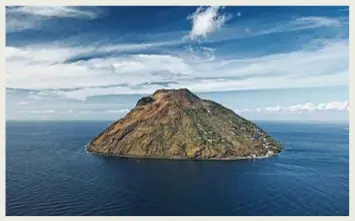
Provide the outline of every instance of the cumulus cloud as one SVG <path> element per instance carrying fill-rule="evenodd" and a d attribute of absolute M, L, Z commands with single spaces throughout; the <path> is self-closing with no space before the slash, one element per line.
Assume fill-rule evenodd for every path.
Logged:
<path fill-rule="evenodd" d="M 210 34 L 217 31 L 217 30 L 221 28 L 230 17 L 230 15 L 220 13 L 223 8 L 224 7 L 216 6 L 212 6 L 210 7 L 200 7 L 192 14 L 187 17 L 188 19 L 192 21 L 192 29 L 189 34 L 189 39 L 194 39 L 202 37 L 206 37 Z"/>

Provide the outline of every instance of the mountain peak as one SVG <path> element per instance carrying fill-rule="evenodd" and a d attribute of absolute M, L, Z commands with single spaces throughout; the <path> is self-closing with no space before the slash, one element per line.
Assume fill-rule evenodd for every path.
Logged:
<path fill-rule="evenodd" d="M 159 94 L 165 94 L 170 93 L 179 94 L 186 95 L 186 96 L 190 94 L 194 94 L 186 88 L 180 88 L 178 89 L 160 89 L 156 90 L 153 94 L 153 96 Z"/>
<path fill-rule="evenodd" d="M 127 115 L 113 124 L 95 138 L 87 147 L 87 151 L 98 154 L 128 157 L 179 158 L 206 159 L 234 159 L 271 156 L 277 154 L 281 151 L 281 147 L 279 143 L 266 134 L 263 130 L 253 123 L 241 117 L 230 110 L 217 103 L 207 100 L 201 99 L 187 89 L 161 89 L 154 92 L 152 95 L 141 98 L 137 103 L 136 107 L 131 110 Z"/>
<path fill-rule="evenodd" d="M 182 88 L 178 89 L 161 89 L 157 90 L 150 96 L 143 97 L 137 102 L 136 107 L 149 104 L 158 103 L 162 104 L 163 103 L 174 103 L 182 105 L 191 105 L 198 102 L 202 101 L 202 100 L 186 88 Z"/>

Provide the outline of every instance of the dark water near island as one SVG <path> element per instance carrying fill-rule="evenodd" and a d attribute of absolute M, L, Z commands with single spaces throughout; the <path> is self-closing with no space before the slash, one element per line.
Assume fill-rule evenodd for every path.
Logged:
<path fill-rule="evenodd" d="M 255 216 L 278 215 L 349 215 L 349 124 L 282 123 L 256 122 L 271 135 L 286 144 L 286 151 L 277 157 L 258 160 L 226 161 L 201 161 L 141 160 L 123 159 L 112 157 L 101 157 L 88 154 L 84 151 L 84 146 L 111 122 L 7 122 L 6 129 L 6 215 L 219 215 L 251 215 Z"/>

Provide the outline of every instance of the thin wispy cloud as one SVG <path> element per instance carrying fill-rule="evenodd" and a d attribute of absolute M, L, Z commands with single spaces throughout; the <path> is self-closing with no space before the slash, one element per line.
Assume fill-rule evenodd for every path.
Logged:
<path fill-rule="evenodd" d="M 26 15 L 31 15 L 45 17 L 54 18 L 52 17 L 63 18 L 68 18 L 89 19 L 93 19 L 97 17 L 98 15 L 99 14 L 92 11 L 83 9 L 78 9 L 74 7 L 64 6 L 20 6 L 18 7 L 12 7 L 8 8 L 7 13 L 11 14 Z"/>
<path fill-rule="evenodd" d="M 278 112 L 299 113 L 309 112 L 326 111 L 349 111 L 349 104 L 348 100 L 343 100 L 345 101 L 333 101 L 325 103 L 320 103 L 316 104 L 309 102 L 301 104 L 298 104 L 286 106 L 276 105 L 278 106 L 273 106 L 261 107 L 253 109 L 245 108 L 239 109 L 235 109 L 234 111 L 239 114 L 250 113 L 255 112 L 253 113 L 273 112 L 277 113 Z"/>
<path fill-rule="evenodd" d="M 345 7 L 347 8 L 340 9 L 337 11 L 348 12 L 349 11 L 349 7 Z"/>
<path fill-rule="evenodd" d="M 215 54 L 216 49 L 214 48 L 205 47 L 201 46 L 196 46 L 188 45 L 184 48 L 192 55 L 197 57 L 197 59 L 198 59 L 202 58 L 208 61 L 212 61 L 216 59 Z"/>
<path fill-rule="evenodd" d="M 40 19 L 32 18 L 31 20 L 21 19 L 11 18 L 9 15 L 6 19 L 6 31 L 9 32 L 13 32 L 26 30 L 33 29 L 39 29 L 40 25 L 38 24 L 41 22 Z"/>
<path fill-rule="evenodd" d="M 25 7 L 7 7 L 6 12 L 7 38 L 6 53 L 6 76 L 7 100 L 11 108 L 26 117 L 26 110 L 35 115 L 34 107 L 43 105 L 43 111 L 52 110 L 56 112 L 48 115 L 79 117 L 83 115 L 91 117 L 97 114 L 111 116 L 121 115 L 133 106 L 114 101 L 114 106 L 102 101 L 112 96 L 149 94 L 160 88 L 188 88 L 194 93 L 260 90 L 274 90 L 296 88 L 348 87 L 349 81 L 349 63 L 348 14 L 335 11 L 330 13 L 328 7 L 317 13 L 296 13 L 290 14 L 277 8 L 271 13 L 266 11 L 258 13 L 246 7 L 227 8 L 218 6 L 171 9 L 171 17 L 163 13 L 153 13 L 149 10 L 141 9 L 141 14 L 147 18 L 143 26 L 132 13 L 133 8 L 107 7 Z M 286 113 L 291 113 L 290 109 L 315 108 L 314 112 L 321 111 L 312 106 L 305 106 L 297 101 L 300 106 L 292 107 L 281 102 L 278 106 L 272 102 L 256 108 L 246 106 L 237 111 L 250 114 L 279 113 L 265 110 L 265 106 L 271 110 L 279 108 Z M 84 106 L 93 101 L 103 106 Z M 72 104 L 61 107 L 57 106 L 58 102 Z M 334 97 L 333 100 L 344 100 L 348 97 Z M 35 28 L 37 32 L 21 32 Z M 313 105 L 321 104 L 311 100 Z M 256 98 L 255 102 L 259 102 L 261 98 Z"/>
<path fill-rule="evenodd" d="M 271 88 L 342 85 L 348 83 L 348 41 L 330 41 L 314 49 L 307 48 L 287 53 L 275 54 L 247 59 L 221 59 L 193 60 L 188 53 L 180 56 L 151 54 L 139 54 L 118 56 L 85 60 L 65 64 L 64 61 L 86 50 L 85 48 L 73 48 L 45 46 L 25 49 L 10 47 L 6 47 L 7 73 L 7 87 L 40 90 L 49 89 L 58 90 L 58 94 L 78 99 L 84 99 L 88 96 L 98 95 L 128 93 L 149 93 L 162 86 L 148 83 L 153 82 L 166 83 L 166 88 L 188 87 L 197 92 Z M 70 91 L 60 91 L 63 89 L 73 89 Z M 204 49 L 208 51 L 214 49 Z"/>
<path fill-rule="evenodd" d="M 263 21 L 261 20 L 255 20 L 256 25 L 249 26 L 245 26 L 241 27 L 239 23 L 235 23 L 231 24 L 227 27 L 223 27 L 220 31 L 215 33 L 214 36 L 204 39 L 205 43 L 219 42 L 226 41 L 242 39 L 264 36 L 274 34 L 291 33 L 322 28 L 339 29 L 347 25 L 348 22 L 346 18 L 338 18 L 323 16 L 302 16 L 288 19 L 284 21 L 275 21 L 274 23 L 260 26 L 258 23 Z"/>
<path fill-rule="evenodd" d="M 115 113 L 113 114 L 120 113 L 126 113 L 130 111 L 129 109 L 120 109 L 118 110 L 107 110 L 107 113 Z"/>
<path fill-rule="evenodd" d="M 40 29 L 43 23 L 48 20 L 54 19 L 69 18 L 76 19 L 91 20 L 97 18 L 102 13 L 98 10 L 92 11 L 85 8 L 81 8 L 65 6 L 17 6 L 15 7 L 7 7 L 6 12 L 6 32 L 14 32 L 26 30 L 31 29 Z"/>
<path fill-rule="evenodd" d="M 341 27 L 341 22 L 337 19 L 326 17 L 312 16 L 308 16 L 310 17 L 301 17 L 294 20 L 294 24 L 297 25 L 299 25 L 299 28 L 306 28 L 325 27 Z"/>
<path fill-rule="evenodd" d="M 235 109 L 234 112 L 239 113 L 237 114 L 248 113 L 252 112 L 254 111 L 248 108 L 244 108 L 242 109 Z M 258 110 L 260 110 L 259 108 Z"/>
<path fill-rule="evenodd" d="M 52 114 L 56 112 L 57 111 L 51 110 L 23 110 L 25 111 L 20 111 L 21 113 L 36 114 Z"/>

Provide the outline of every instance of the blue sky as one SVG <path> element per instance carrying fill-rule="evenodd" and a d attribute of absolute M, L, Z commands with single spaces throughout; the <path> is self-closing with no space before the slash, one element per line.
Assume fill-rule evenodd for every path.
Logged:
<path fill-rule="evenodd" d="M 137 7 L 26 7 L 6 7 L 6 119 L 11 120 L 114 120 L 125 115 L 142 95 L 149 94 L 160 88 L 187 88 L 201 97 L 215 100 L 250 120 L 303 120 L 344 121 L 348 120 L 349 56 L 349 14 L 348 7 L 265 7 Z"/>

